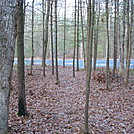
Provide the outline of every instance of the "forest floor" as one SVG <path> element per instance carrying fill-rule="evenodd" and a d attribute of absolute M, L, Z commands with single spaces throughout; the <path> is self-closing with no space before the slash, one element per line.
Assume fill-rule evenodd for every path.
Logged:
<path fill-rule="evenodd" d="M 12 83 L 12 89 L 10 97 L 9 114 L 9 134 L 83 134 L 84 122 L 85 93 L 86 87 L 86 73 L 84 70 L 76 71 L 76 77 L 72 77 L 73 72 L 71 67 L 59 67 L 59 74 L 60 84 L 55 84 L 55 74 L 54 77 L 51 73 L 51 67 L 49 66 L 46 67 L 46 77 L 43 77 L 42 66 L 34 66 L 33 71 L 33 75 L 29 75 L 30 67 L 26 67 L 26 92 L 27 110 L 30 115 L 27 117 L 20 117 L 17 115 L 18 109 L 18 100 L 17 77 L 17 72 L 16 67 L 14 67 Z M 104 69 L 97 69 L 99 70 L 92 74 L 91 86 L 89 106 L 89 127 L 91 134 L 134 134 L 134 127 L 133 129 L 134 121 L 134 111 L 133 106 L 134 96 L 134 72 L 130 77 L 130 83 L 126 86 L 124 85 L 122 77 L 115 76 L 111 81 L 111 86 L 109 91 L 105 90 L 106 81 L 97 80 L 98 75 L 103 75 Z"/>

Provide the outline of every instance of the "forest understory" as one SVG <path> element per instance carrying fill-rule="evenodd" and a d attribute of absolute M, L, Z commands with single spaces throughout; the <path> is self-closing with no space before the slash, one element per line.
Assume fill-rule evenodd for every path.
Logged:
<path fill-rule="evenodd" d="M 30 116 L 24 117 L 20 117 L 17 115 L 18 109 L 18 100 L 17 77 L 17 70 L 15 66 L 14 68 L 12 82 L 12 89 L 10 94 L 9 115 L 9 134 L 83 134 L 84 122 L 85 93 L 86 87 L 86 73 L 84 70 L 76 71 L 76 77 L 71 76 L 73 75 L 72 68 L 68 67 L 64 68 L 59 66 L 59 74 L 60 84 L 55 84 L 56 80 L 55 75 L 53 76 L 51 73 L 51 66 L 46 66 L 46 77 L 43 76 L 42 66 L 33 66 L 33 75 L 29 75 L 30 70 L 30 66 L 27 66 L 25 74 L 26 76 L 26 90 L 27 110 Z M 123 83 L 122 77 L 115 76 L 111 78 L 111 86 L 109 92 L 105 88 L 105 80 L 104 69 L 97 69 L 97 71 L 92 74 L 91 87 L 90 95 L 89 112 L 89 128 L 91 134 L 134 134 L 134 130 L 133 126 L 134 122 L 133 118 L 134 116 L 133 100 L 134 86 L 134 74 L 131 74 L 129 83 L 126 87 Z"/>

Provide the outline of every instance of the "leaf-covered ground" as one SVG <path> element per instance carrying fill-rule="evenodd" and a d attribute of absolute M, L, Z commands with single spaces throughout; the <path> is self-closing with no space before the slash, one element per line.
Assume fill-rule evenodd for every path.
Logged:
<path fill-rule="evenodd" d="M 9 114 L 9 128 L 10 134 L 82 134 L 84 126 L 84 112 L 85 98 L 86 76 L 86 72 L 83 70 L 76 72 L 76 78 L 72 77 L 72 68 L 68 67 L 65 68 L 59 67 L 59 74 L 60 84 L 55 84 L 55 77 L 51 73 L 51 67 L 49 66 L 46 67 L 46 75 L 45 79 L 42 75 L 42 66 L 34 66 L 33 75 L 28 75 L 29 71 L 30 73 L 29 67 L 26 67 L 26 90 L 27 110 L 30 115 L 29 117 L 18 117 L 17 112 L 18 112 L 18 108 L 17 104 L 18 100 L 17 81 L 17 72 L 14 68 L 13 74 L 12 85 L 12 89 L 10 97 Z M 89 115 L 89 127 L 91 134 L 134 134 L 134 127 L 133 129 L 134 122 L 134 113 L 133 104 L 134 96 L 134 77 L 131 76 L 129 86 L 124 86 L 121 79 L 113 79 L 111 82 L 111 86 L 110 91 L 105 90 L 105 83 L 96 81 L 95 78 L 92 77 L 91 83 Z"/>

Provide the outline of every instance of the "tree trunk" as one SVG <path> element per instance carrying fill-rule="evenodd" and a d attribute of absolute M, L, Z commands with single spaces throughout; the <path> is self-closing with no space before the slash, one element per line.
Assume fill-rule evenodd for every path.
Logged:
<path fill-rule="evenodd" d="M 26 104 L 25 89 L 25 78 L 24 63 L 24 16 L 23 12 L 24 14 L 23 9 L 24 9 L 23 4 L 23 0 L 18 0 L 18 10 L 16 11 L 18 11 L 17 15 L 18 13 L 17 20 L 17 49 L 18 65 L 18 82 L 19 98 L 18 106 L 19 108 L 18 115 L 21 116 L 25 116 L 27 115 Z"/>
<path fill-rule="evenodd" d="M 107 36 L 107 54 L 106 67 L 106 88 L 108 91 L 110 86 L 110 82 L 109 69 L 109 12 L 108 8 L 110 8 L 108 6 L 109 0 L 106 0 L 106 22 Z"/>
<path fill-rule="evenodd" d="M 57 35 L 57 0 L 55 0 L 55 55 L 56 69 L 56 84 L 59 84 L 60 83 L 58 73 L 58 55 L 57 42 L 57 38 L 58 40 Z"/>
<path fill-rule="evenodd" d="M 43 48 L 43 76 L 46 76 L 45 71 L 46 61 L 47 51 L 48 37 L 48 29 L 49 19 L 50 5 L 50 0 L 47 2 L 47 11 L 45 23 L 44 33 L 44 37 Z"/>
<path fill-rule="evenodd" d="M 73 77 L 75 77 L 75 56 L 76 42 L 76 0 L 75 1 L 75 7 L 74 20 L 74 44 L 73 57 Z"/>
<path fill-rule="evenodd" d="M 127 42 L 126 57 L 126 69 L 124 83 L 127 84 L 128 84 L 129 78 L 129 70 L 130 64 L 131 54 L 131 50 L 133 42 L 132 40 L 133 36 L 133 16 L 134 18 L 133 13 L 134 8 L 133 5 L 133 0 L 131 0 L 131 22 L 130 24 L 129 14 L 129 10 L 130 4 L 128 0 L 127 3 Z"/>
<path fill-rule="evenodd" d="M 92 49 L 91 38 L 94 38 L 92 37 L 91 36 L 92 27 L 91 24 L 92 24 L 91 17 L 92 17 L 91 14 L 91 0 L 88 0 L 87 15 L 87 29 L 88 27 L 87 32 L 87 44 L 86 51 L 87 59 L 87 63 L 86 70 L 87 68 L 86 73 L 86 95 L 85 110 L 85 119 L 84 128 L 84 132 L 85 134 L 89 134 L 88 121 L 89 116 L 88 115 L 89 105 L 89 101 L 90 85 L 91 74 L 92 64 Z M 94 4 L 94 0 L 93 0 L 93 4 Z"/>
<path fill-rule="evenodd" d="M 63 68 L 65 68 L 65 54 L 66 48 L 65 50 L 66 42 L 66 0 L 65 0 L 65 4 L 64 17 L 64 44 L 63 57 Z"/>
<path fill-rule="evenodd" d="M 119 49 L 121 49 L 120 52 L 120 73 L 121 75 L 124 71 L 124 51 L 125 37 L 125 33 L 126 29 L 125 25 L 125 21 L 126 7 L 126 0 L 123 0 L 123 27 L 122 40 L 121 48 Z"/>
<path fill-rule="evenodd" d="M 77 71 L 79 71 L 79 0 L 78 1 L 78 5 L 77 18 Z"/>
<path fill-rule="evenodd" d="M 52 62 L 52 75 L 54 75 L 54 58 L 53 51 L 54 53 L 53 48 L 53 0 L 52 0 L 51 5 L 51 9 L 50 7 L 51 11 L 51 23 L 50 21 L 51 25 L 50 23 L 51 27 L 50 25 L 51 31 L 51 48 Z"/>
<path fill-rule="evenodd" d="M 84 32 L 84 28 L 83 21 L 83 17 L 82 10 L 83 12 L 82 7 L 82 0 L 80 0 L 80 9 L 81 13 L 80 11 L 81 17 L 81 23 L 82 37 L 82 45 L 83 51 L 84 65 L 84 69 L 86 67 L 85 63 L 86 65 L 86 60 L 85 57 L 86 59 L 85 54 L 85 42 L 84 37 L 85 39 Z"/>
<path fill-rule="evenodd" d="M 14 55 L 15 34 L 15 11 L 16 1 L 14 0 L 10 1 L 10 6 L 8 6 L 9 2 L 9 0 L 2 0 L 0 4 L 0 31 L 1 29 L 0 36 L 0 134 L 8 134 L 8 121 L 9 103 L 9 94 L 11 86 L 11 78 L 12 70 Z"/>
<path fill-rule="evenodd" d="M 117 16 L 118 18 L 117 13 L 117 0 L 114 1 L 115 5 L 115 10 L 114 23 L 114 57 L 113 55 L 114 59 L 113 70 L 113 74 L 115 74 L 116 67 L 117 63 L 117 40 L 118 32 L 117 28 L 118 30 L 117 25 Z"/>
<path fill-rule="evenodd" d="M 31 62 L 31 66 L 30 75 L 32 75 L 33 66 L 34 62 L 34 45 L 33 47 L 34 43 L 34 39 L 33 41 L 34 37 L 33 35 L 34 33 L 33 29 L 34 31 L 34 0 L 32 2 L 32 51 Z"/>
<path fill-rule="evenodd" d="M 99 26 L 100 12 L 100 0 L 99 1 L 99 5 L 97 2 L 96 9 L 97 7 L 96 11 L 98 11 L 97 20 L 97 27 L 95 31 L 94 29 L 95 34 L 94 45 L 94 62 L 93 67 L 95 72 L 96 68 L 96 64 L 97 58 L 97 54 L 98 40 Z"/>

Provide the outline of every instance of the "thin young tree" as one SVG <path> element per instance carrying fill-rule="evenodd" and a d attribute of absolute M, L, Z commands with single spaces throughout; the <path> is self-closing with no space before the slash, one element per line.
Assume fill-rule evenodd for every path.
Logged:
<path fill-rule="evenodd" d="M 64 44 L 63 57 L 63 68 L 65 68 L 65 59 L 66 45 L 66 0 L 65 0 L 65 4 L 64 13 Z"/>
<path fill-rule="evenodd" d="M 122 15 L 123 13 L 123 19 L 122 17 L 123 21 L 123 28 L 122 37 L 122 41 L 120 51 L 120 74 L 122 74 L 124 70 L 124 53 L 125 47 L 124 49 L 125 43 L 125 34 L 126 28 L 125 24 L 126 18 L 125 20 L 126 14 L 126 0 L 123 0 L 123 10 Z"/>
<path fill-rule="evenodd" d="M 82 44 L 83 52 L 84 64 L 84 68 L 87 66 L 85 65 L 86 63 L 85 49 L 85 37 L 84 30 L 83 17 L 83 11 L 82 4 L 82 0 L 80 0 L 80 15 L 81 19 L 80 17 L 81 21 L 81 25 L 82 35 Z"/>
<path fill-rule="evenodd" d="M 115 72 L 117 64 L 117 48 L 118 40 L 117 42 L 118 35 L 118 31 L 117 18 L 118 17 L 117 14 L 117 0 L 114 0 L 115 7 L 114 10 L 115 10 L 114 15 L 115 13 L 114 18 L 114 57 L 113 55 L 114 59 L 114 60 L 113 64 L 114 62 L 113 67 L 113 74 L 115 74 Z"/>
<path fill-rule="evenodd" d="M 84 132 L 85 134 L 89 134 L 88 120 L 89 116 L 88 115 L 89 105 L 89 101 L 90 85 L 91 74 L 92 66 L 92 49 L 91 38 L 94 38 L 92 37 L 91 37 L 92 27 L 91 29 L 92 20 L 91 22 L 92 16 L 94 14 L 91 14 L 91 0 L 88 0 L 87 11 L 87 45 L 86 49 L 87 63 L 86 70 L 87 68 L 86 73 L 86 95 L 85 110 L 85 119 L 84 128 Z M 92 4 L 94 4 L 94 0 L 92 2 L 93 2 Z"/>
<path fill-rule="evenodd" d="M 46 76 L 45 71 L 46 61 L 47 51 L 48 37 L 48 28 L 49 20 L 50 6 L 50 1 L 51 0 L 47 1 L 47 12 L 45 22 L 45 27 L 43 27 L 44 29 L 44 36 L 43 49 L 43 76 Z"/>
<path fill-rule="evenodd" d="M 130 3 L 128 0 L 127 3 L 127 43 L 126 48 L 127 46 L 126 53 L 126 69 L 124 81 L 125 84 L 128 84 L 129 80 L 129 69 L 130 65 L 131 53 L 132 50 L 131 50 L 133 42 L 132 38 L 133 40 L 133 16 L 134 18 L 133 11 L 134 9 L 133 4 L 133 0 L 131 0 L 131 16 L 129 14 Z M 129 18 L 131 17 L 131 21 Z"/>
<path fill-rule="evenodd" d="M 51 37 L 51 54 L 52 56 L 51 55 L 52 59 L 52 75 L 54 75 L 54 56 L 53 52 L 54 54 L 53 47 L 53 0 L 52 0 L 50 5 L 51 5 L 50 9 L 51 15 L 50 23 Z"/>
<path fill-rule="evenodd" d="M 74 42 L 73 55 L 73 77 L 75 77 L 75 55 L 76 51 L 75 53 L 76 45 L 76 0 L 75 0 L 75 4 L 74 13 Z"/>
<path fill-rule="evenodd" d="M 58 73 L 58 51 L 57 44 L 58 46 L 57 42 L 57 38 L 58 40 L 57 35 L 57 31 L 58 33 L 57 28 L 57 0 L 55 0 L 55 56 L 56 70 L 56 84 L 59 84 L 60 83 Z"/>
<path fill-rule="evenodd" d="M 96 23 L 96 29 L 94 31 L 95 36 L 94 39 L 94 59 L 93 66 L 94 72 L 96 70 L 96 66 L 97 56 L 98 44 L 98 40 L 99 28 L 99 24 L 100 20 L 99 22 L 100 16 L 100 0 L 97 2 L 96 3 L 96 10 L 97 14 Z"/>
<path fill-rule="evenodd" d="M 78 1 L 77 6 L 78 4 L 77 13 L 77 48 L 76 46 L 77 50 L 77 69 L 75 70 L 79 71 L 79 2 L 80 4 L 79 0 Z"/>
<path fill-rule="evenodd" d="M 17 67 L 18 73 L 18 89 L 19 93 L 18 100 L 18 109 L 19 107 L 18 115 L 21 116 L 26 116 L 27 114 L 26 103 L 25 88 L 25 73 L 24 69 L 25 71 L 24 62 L 24 5 L 23 0 L 17 0 L 17 16 L 18 14 L 17 19 L 17 53 L 18 63 Z"/>
<path fill-rule="evenodd" d="M 109 39 L 109 8 L 108 3 L 109 5 L 109 0 L 106 0 L 106 24 L 107 38 L 107 51 L 106 64 L 106 88 L 108 91 L 110 86 L 110 82 L 109 69 L 109 48 L 110 44 Z"/>
<path fill-rule="evenodd" d="M 16 19 L 15 21 L 16 7 L 16 0 L 2 0 L 0 3 L 0 134 L 8 134 L 8 123 L 9 105 L 9 100 L 11 85 L 11 80 L 12 70 L 14 57 L 14 53 L 15 35 L 15 25 Z M 10 7 L 9 5 L 8 1 L 9 3 L 10 1 Z"/>
<path fill-rule="evenodd" d="M 32 2 L 32 50 L 31 63 L 30 75 L 32 75 L 33 68 L 34 62 L 34 0 Z"/>

